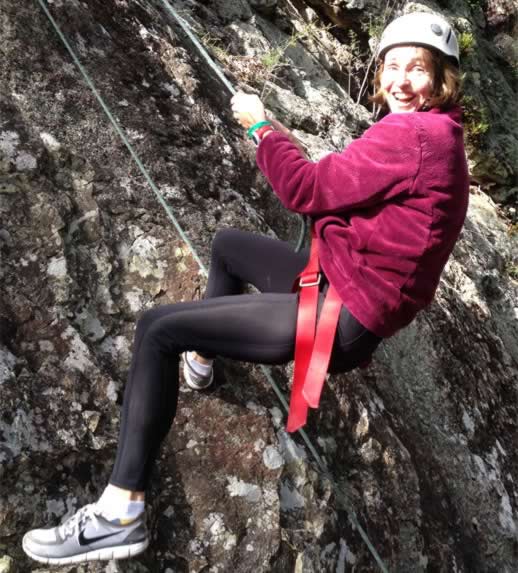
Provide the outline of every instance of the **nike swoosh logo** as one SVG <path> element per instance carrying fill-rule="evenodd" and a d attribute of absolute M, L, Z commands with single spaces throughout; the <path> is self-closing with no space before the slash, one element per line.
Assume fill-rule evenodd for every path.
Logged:
<path fill-rule="evenodd" d="M 87 538 L 84 534 L 84 530 L 79 533 L 78 540 L 80 545 L 82 546 L 91 544 L 110 537 L 117 535 L 122 532 L 116 532 L 99 536 Z"/>

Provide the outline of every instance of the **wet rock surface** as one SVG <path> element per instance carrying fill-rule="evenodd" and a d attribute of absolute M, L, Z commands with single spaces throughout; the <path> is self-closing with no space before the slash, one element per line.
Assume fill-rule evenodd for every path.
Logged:
<path fill-rule="evenodd" d="M 514 572 L 518 567 L 517 534 L 518 287 L 516 277 L 517 237 L 513 226 L 491 199 L 474 187 L 466 227 L 443 276 L 435 302 L 413 324 L 381 347 L 369 369 L 331 378 L 319 411 L 313 414 L 307 432 L 331 471 L 323 477 L 303 442 L 284 433 L 280 407 L 260 368 L 225 361 L 217 365 L 216 388 L 205 394 L 182 391 L 177 418 L 164 448 L 149 496 L 152 546 L 139 560 L 61 568 L 64 572 L 263 572 L 377 571 L 377 566 L 350 517 L 352 509 L 390 571 Z M 142 310 L 158 304 L 200 298 L 204 287 L 204 277 L 38 6 L 6 0 L 1 4 L 0 188 L 0 572 L 49 571 L 23 556 L 20 538 L 29 527 L 57 524 L 62 516 L 95 499 L 107 481 L 116 447 L 122 391 L 129 364 L 135 319 Z M 155 2 L 63 2 L 56 0 L 49 7 L 206 265 L 213 232 L 220 227 L 236 226 L 295 241 L 299 222 L 282 209 L 254 165 L 254 151 L 231 118 L 227 92 Z M 348 96 L 351 89 L 340 64 L 340 39 L 314 22 L 359 22 L 360 15 L 344 3 L 241 2 L 178 2 L 179 11 L 204 38 L 232 81 L 264 95 L 269 108 L 301 138 L 313 158 L 345 145 L 373 121 L 369 112 Z M 510 145 L 504 153 L 495 142 L 492 157 L 507 170 L 496 192 L 512 177 L 512 113 L 503 109 L 510 125 L 498 135 Z M 286 390 L 290 369 L 274 368 L 273 378 Z M 513 37 L 511 16 L 498 27 L 499 38 Z M 505 106 L 512 104 L 514 92 L 507 86 Z"/>

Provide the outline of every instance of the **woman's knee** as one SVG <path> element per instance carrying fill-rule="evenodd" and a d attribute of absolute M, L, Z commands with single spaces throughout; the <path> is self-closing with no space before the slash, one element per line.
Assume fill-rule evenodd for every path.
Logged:
<path fill-rule="evenodd" d="M 135 338 L 140 338 L 146 334 L 149 330 L 152 325 L 164 315 L 164 307 L 160 306 L 145 311 L 141 314 L 137 320 L 136 327 Z"/>
<path fill-rule="evenodd" d="M 211 248 L 212 258 L 220 258 L 236 249 L 242 242 L 244 235 L 249 235 L 249 233 L 237 229 L 229 228 L 224 229 L 219 229 L 214 236 Z"/>

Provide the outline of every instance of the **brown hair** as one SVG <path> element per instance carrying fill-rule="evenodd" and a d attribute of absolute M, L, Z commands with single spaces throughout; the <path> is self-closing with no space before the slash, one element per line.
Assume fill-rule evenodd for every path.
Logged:
<path fill-rule="evenodd" d="M 459 69 L 455 63 L 448 57 L 441 52 L 429 47 L 422 47 L 423 51 L 423 56 L 427 64 L 431 64 L 433 81 L 432 96 L 427 104 L 429 108 L 436 107 L 445 109 L 457 104 L 461 98 L 461 78 Z M 381 77 L 384 67 L 384 60 L 379 60 L 377 69 L 374 80 L 375 94 L 368 99 L 373 102 L 379 105 L 385 105 L 386 101 L 384 93 L 380 86 L 381 84 Z"/>

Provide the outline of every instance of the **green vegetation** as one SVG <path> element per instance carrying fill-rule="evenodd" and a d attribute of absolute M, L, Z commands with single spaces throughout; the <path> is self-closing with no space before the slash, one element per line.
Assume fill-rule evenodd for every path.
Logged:
<path fill-rule="evenodd" d="M 466 57 L 472 55 L 474 50 L 476 46 L 476 42 L 474 37 L 472 33 L 468 32 L 462 32 L 458 37 L 459 49 L 461 58 Z"/>
<path fill-rule="evenodd" d="M 366 66 L 365 57 L 364 58 L 361 52 L 360 43 L 357 33 L 351 29 L 347 32 L 348 39 L 348 43 L 341 54 L 341 59 L 344 64 L 345 69 L 347 73 L 347 82 L 348 80 L 347 91 L 350 96 L 351 94 L 352 82 L 352 78 L 357 76 L 358 72 L 365 70 Z"/>
<path fill-rule="evenodd" d="M 205 33 L 207 34 L 200 35 L 200 39 L 203 45 L 222 63 L 226 63 L 231 56 L 228 51 L 221 47 L 220 40 L 216 38 L 209 33 Z"/>
<path fill-rule="evenodd" d="M 206 34 L 200 37 L 203 44 L 220 63 L 228 71 L 240 82 L 247 84 L 253 84 L 255 79 L 264 73 L 264 67 L 256 56 L 236 56 L 230 53 L 229 49 L 222 46 L 221 41 L 210 34 Z"/>
<path fill-rule="evenodd" d="M 518 281 L 518 264 L 513 263 L 509 263 L 506 268 L 507 273 L 511 279 Z"/>
<path fill-rule="evenodd" d="M 260 59 L 266 70 L 270 72 L 274 71 L 280 66 L 285 65 L 284 58 L 286 51 L 291 47 L 295 47 L 298 42 L 312 37 L 313 38 L 318 39 L 319 33 L 329 31 L 332 25 L 322 26 L 320 27 L 312 22 L 307 23 L 298 31 L 293 32 L 289 38 L 281 45 L 273 48 L 262 55 Z"/>
<path fill-rule="evenodd" d="M 260 57 L 260 61 L 267 71 L 271 72 L 280 66 L 282 62 L 284 55 L 285 49 L 281 47 L 276 47 L 267 52 Z"/>
<path fill-rule="evenodd" d="M 506 261 L 505 270 L 508 276 L 513 280 L 518 281 L 518 264 L 515 259 L 510 260 Z M 518 222 L 510 222 L 507 229 L 507 233 L 510 238 L 516 238 L 518 235 Z"/>
<path fill-rule="evenodd" d="M 389 13 L 385 12 L 384 14 L 377 17 L 373 17 L 372 15 L 369 15 L 369 20 L 368 24 L 362 24 L 362 29 L 369 34 L 370 38 L 375 39 L 377 43 L 381 38 L 383 32 L 385 28 Z"/>
<path fill-rule="evenodd" d="M 467 0 L 467 2 L 471 9 L 473 10 L 482 9 L 484 12 L 487 6 L 487 0 Z"/>
<path fill-rule="evenodd" d="M 291 36 L 282 43 L 259 55 L 249 56 L 239 56 L 231 54 L 228 50 L 222 47 L 220 40 L 209 34 L 202 36 L 201 40 L 219 62 L 225 66 L 241 82 L 257 86 L 258 80 L 261 80 L 263 91 L 267 82 L 275 78 L 278 71 L 283 67 L 288 65 L 285 56 L 288 49 L 295 46 L 300 41 L 310 38 L 318 39 L 320 32 L 330 31 L 331 26 L 318 26 L 312 22 L 306 24 L 302 29 L 293 32 Z"/>
<path fill-rule="evenodd" d="M 484 136 L 490 127 L 488 118 L 489 116 L 487 109 L 484 105 L 478 102 L 472 96 L 466 95 L 462 99 L 461 104 L 464 111 L 464 126 L 466 139 L 467 143 L 473 147 L 478 148 L 484 144 Z"/>

